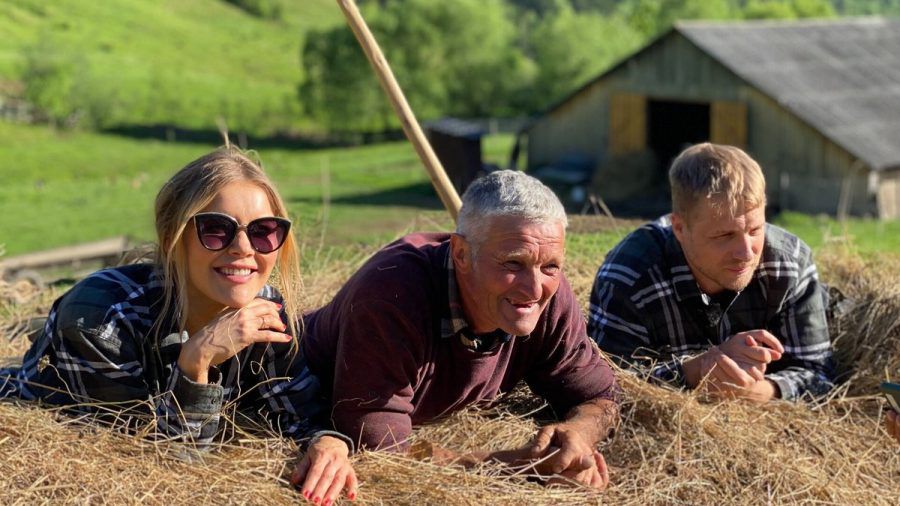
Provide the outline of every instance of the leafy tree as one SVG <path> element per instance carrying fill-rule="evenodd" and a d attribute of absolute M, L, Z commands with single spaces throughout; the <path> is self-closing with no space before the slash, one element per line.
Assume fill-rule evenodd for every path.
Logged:
<path fill-rule="evenodd" d="M 363 4 L 364 14 L 414 110 L 422 119 L 445 115 L 476 116 L 512 114 L 515 110 L 520 89 L 533 79 L 534 68 L 516 45 L 517 34 L 505 3 L 500 0 L 456 0 L 452 2 L 434 2 L 430 0 L 387 0 Z M 358 44 L 345 26 L 310 34 L 304 45 L 302 59 L 306 78 L 300 88 L 301 100 L 310 114 L 330 128 L 338 130 L 380 130 L 398 125 L 377 87 L 372 72 Z"/>
<path fill-rule="evenodd" d="M 635 0 L 622 4 L 620 12 L 625 16 L 632 27 L 647 37 L 654 37 L 668 29 L 678 20 L 725 19 L 734 18 L 738 14 L 735 3 L 731 0 Z"/>
<path fill-rule="evenodd" d="M 533 89 L 537 108 L 544 108 L 561 99 L 564 95 L 598 74 L 614 62 L 639 47 L 645 39 L 617 16 L 607 17 L 594 12 L 576 13 L 573 8 L 566 6 L 553 15 L 543 18 L 530 34 L 530 47 L 539 72 Z"/>
<path fill-rule="evenodd" d="M 744 7 L 743 16 L 747 19 L 784 19 L 807 18 L 813 17 L 818 18 L 835 16 L 834 7 L 826 0 L 792 0 L 784 1 L 762 0 L 752 0 Z"/>
<path fill-rule="evenodd" d="M 50 37 L 42 38 L 40 42 L 26 50 L 25 67 L 22 77 L 25 99 L 52 123 L 58 126 L 70 126 L 77 122 L 82 110 L 78 89 L 78 77 L 83 74 L 85 63 L 76 53 L 67 51 Z"/>
<path fill-rule="evenodd" d="M 306 78 L 300 86 L 300 101 L 306 113 L 329 129 L 343 131 L 376 130 L 384 128 L 390 113 L 389 106 L 382 94 L 366 59 L 351 31 L 346 26 L 322 31 L 312 31 L 308 33 L 303 49 L 302 61 Z"/>

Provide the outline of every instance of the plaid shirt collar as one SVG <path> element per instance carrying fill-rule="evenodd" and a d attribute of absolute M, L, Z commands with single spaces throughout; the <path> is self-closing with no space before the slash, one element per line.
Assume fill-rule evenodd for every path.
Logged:
<path fill-rule="evenodd" d="M 461 342 L 468 349 L 481 352 L 490 352 L 497 348 L 500 344 L 508 342 L 512 339 L 511 335 L 499 329 L 486 334 L 475 334 L 471 329 L 465 317 L 461 298 L 450 248 L 448 248 L 445 266 L 447 276 L 449 313 L 441 319 L 441 339 L 448 339 L 458 335 Z"/>

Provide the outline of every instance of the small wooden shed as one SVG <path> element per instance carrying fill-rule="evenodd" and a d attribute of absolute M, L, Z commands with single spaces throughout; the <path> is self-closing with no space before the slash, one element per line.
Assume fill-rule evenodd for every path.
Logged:
<path fill-rule="evenodd" d="M 529 171 L 551 166 L 574 156 L 588 158 L 595 168 L 591 190 L 618 211 L 648 216 L 669 210 L 667 170 L 672 159 L 685 145 L 708 140 L 742 147 L 760 163 L 766 175 L 769 208 L 816 213 L 870 215 L 885 218 L 900 218 L 900 19 L 854 18 L 833 20 L 719 22 L 683 22 L 570 95 L 526 127 Z"/>
<path fill-rule="evenodd" d="M 462 194 L 472 181 L 484 173 L 481 139 L 487 132 L 478 124 L 456 118 L 447 117 L 425 123 L 424 130 L 431 145 L 458 194 Z"/>

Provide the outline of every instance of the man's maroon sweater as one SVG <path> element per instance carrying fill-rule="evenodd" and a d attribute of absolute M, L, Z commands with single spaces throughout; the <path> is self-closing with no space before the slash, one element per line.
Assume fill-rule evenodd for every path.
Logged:
<path fill-rule="evenodd" d="M 305 336 L 301 342 L 311 370 L 322 380 L 323 391 L 331 395 L 335 428 L 367 448 L 404 447 L 413 426 L 447 415 L 470 404 L 488 402 L 514 388 L 523 378 L 534 393 L 546 399 L 561 417 L 580 403 L 597 398 L 617 400 L 618 388 L 609 366 L 586 335 L 584 316 L 565 277 L 530 335 L 518 336 L 486 352 L 474 351 L 463 345 L 459 336 L 441 336 L 442 320 L 450 319 L 447 260 L 450 234 L 410 234 L 383 248 L 352 276 L 329 304 L 305 317 Z"/>

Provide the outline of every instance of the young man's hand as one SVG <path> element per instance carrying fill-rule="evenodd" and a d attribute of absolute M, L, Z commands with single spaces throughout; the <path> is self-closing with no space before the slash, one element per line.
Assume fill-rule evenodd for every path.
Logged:
<path fill-rule="evenodd" d="M 768 364 L 781 358 L 784 352 L 783 346 L 770 332 L 760 329 L 735 334 L 725 342 L 684 363 L 684 369 L 687 383 L 694 388 L 706 377 L 706 390 L 714 396 L 725 398 L 742 398 L 761 403 L 779 397 L 779 391 L 775 383 L 765 379 L 765 372 Z"/>

